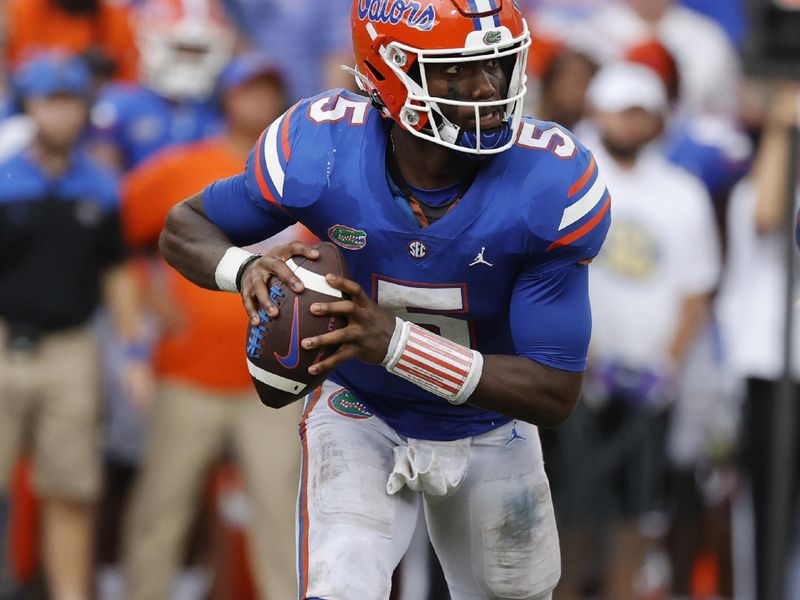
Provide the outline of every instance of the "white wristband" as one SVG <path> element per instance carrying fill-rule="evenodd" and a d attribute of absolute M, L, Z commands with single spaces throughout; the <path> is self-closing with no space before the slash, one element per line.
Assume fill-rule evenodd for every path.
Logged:
<path fill-rule="evenodd" d="M 412 323 L 398 319 L 393 336 L 382 365 L 389 372 L 411 382 L 420 387 L 457 405 L 465 403 L 475 390 L 482 374 L 483 358 L 481 353 L 462 346 Z"/>
<path fill-rule="evenodd" d="M 241 248 L 232 246 L 227 250 L 218 264 L 215 271 L 215 281 L 219 290 L 233 292 L 238 292 L 236 282 L 239 271 L 244 262 L 256 255 Z"/>

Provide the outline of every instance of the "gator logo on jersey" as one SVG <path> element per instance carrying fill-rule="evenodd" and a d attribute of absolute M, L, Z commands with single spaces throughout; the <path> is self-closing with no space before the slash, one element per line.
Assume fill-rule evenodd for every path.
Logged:
<path fill-rule="evenodd" d="M 372 416 L 372 412 L 367 409 L 365 405 L 355 398 L 349 390 L 343 389 L 330 395 L 328 399 L 328 406 L 335 412 L 346 417 L 356 419 L 365 419 Z"/>
<path fill-rule="evenodd" d="M 353 250 L 360 250 L 366 245 L 367 235 L 365 231 L 356 229 L 346 226 L 337 224 L 328 229 L 328 234 L 331 240 L 338 245 L 346 249 Z"/>
<path fill-rule="evenodd" d="M 436 13 L 432 4 L 423 5 L 421 2 L 414 0 L 358 0 L 358 16 L 361 21 L 368 20 L 373 22 L 396 25 L 403 22 L 410 27 L 423 31 L 430 31 L 436 23 Z"/>

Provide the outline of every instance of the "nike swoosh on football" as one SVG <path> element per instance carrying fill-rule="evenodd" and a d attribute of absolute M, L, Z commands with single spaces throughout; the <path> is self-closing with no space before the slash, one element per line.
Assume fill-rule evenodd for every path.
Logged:
<path fill-rule="evenodd" d="M 299 311 L 298 298 L 295 296 L 293 311 L 291 336 L 290 338 L 289 349 L 286 355 L 280 355 L 276 352 L 273 353 L 276 360 L 286 369 L 292 369 L 296 368 L 299 362 Z"/>

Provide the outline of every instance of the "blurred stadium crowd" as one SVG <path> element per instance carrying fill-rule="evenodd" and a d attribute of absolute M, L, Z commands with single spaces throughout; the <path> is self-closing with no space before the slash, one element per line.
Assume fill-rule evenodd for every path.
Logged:
<path fill-rule="evenodd" d="M 169 207 L 215 180 L 238 173 L 262 129 L 299 98 L 352 83 L 338 65 L 352 64 L 347 0 L 0 0 L 3 45 L 0 138 L 0 599 L 115 600 L 294 598 L 294 512 L 299 450 L 296 438 L 299 405 L 273 412 L 257 403 L 241 354 L 246 324 L 238 298 L 199 290 L 160 261 L 155 246 Z M 787 80 L 745 77 L 741 57 L 752 31 L 744 0 L 520 0 L 534 37 L 529 64 L 529 114 L 567 126 L 592 149 L 613 195 L 613 223 L 606 245 L 592 267 L 593 339 L 583 401 L 564 428 L 541 433 L 562 539 L 563 575 L 556 599 L 766 599 L 771 434 L 784 363 L 789 130 L 798 122 L 800 87 Z M 426 539 L 420 535 L 395 576 L 394 599 L 439 600 L 447 597 Z M 786 599 L 800 599 L 800 548 L 788 523 Z M 797 468 L 783 474 L 797 502 Z M 309 233 L 297 228 L 281 235 L 309 239 Z M 793 373 L 800 382 L 800 352 L 796 352 Z"/>

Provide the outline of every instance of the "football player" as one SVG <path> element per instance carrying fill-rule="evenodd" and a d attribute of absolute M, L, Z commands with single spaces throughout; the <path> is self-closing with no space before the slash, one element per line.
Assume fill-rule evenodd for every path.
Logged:
<path fill-rule="evenodd" d="M 197 141 L 219 133 L 223 127 L 222 117 L 213 96 L 219 74 L 228 62 L 233 49 L 234 35 L 224 18 L 221 5 L 215 0 L 150 0 L 134 11 L 133 22 L 136 40 L 140 53 L 140 82 L 136 84 L 111 84 L 102 92 L 92 113 L 94 153 L 106 162 L 124 171 L 132 169 L 154 153 L 170 145 Z"/>
<path fill-rule="evenodd" d="M 330 379 L 308 397 L 300 429 L 303 452 L 297 523 L 299 594 L 301 599 L 389 598 L 391 574 L 408 546 L 421 505 L 453 599 L 550 598 L 560 575 L 558 539 L 536 426 L 557 426 L 569 416 L 579 396 L 591 326 L 586 266 L 599 251 L 610 222 L 610 197 L 590 153 L 561 126 L 521 116 L 530 33 L 516 3 L 508 0 L 357 0 L 351 12 L 357 66 L 353 71 L 365 96 L 334 89 L 299 103 L 266 129 L 240 175 L 218 181 L 171 210 L 161 237 L 161 252 L 184 276 L 204 287 L 240 293 L 252 323 L 257 324 L 260 304 L 269 320 L 278 314 L 265 283 L 273 274 L 299 292 L 303 284 L 284 262 L 293 254 L 314 258 L 317 251 L 299 242 L 275 248 L 261 257 L 240 248 L 297 222 L 341 246 L 352 279 L 328 276 L 324 283 L 350 296 L 347 300 L 311 305 L 313 314 L 344 314 L 350 321 L 346 328 L 301 341 L 306 350 L 341 343 L 340 350 L 309 368 L 312 373 L 327 372 Z"/>

